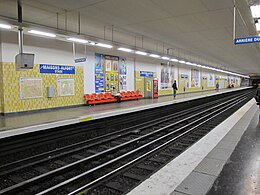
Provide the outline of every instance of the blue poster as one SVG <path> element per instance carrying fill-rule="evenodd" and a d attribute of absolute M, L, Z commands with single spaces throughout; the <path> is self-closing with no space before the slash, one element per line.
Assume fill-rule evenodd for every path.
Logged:
<path fill-rule="evenodd" d="M 105 60 L 103 55 L 99 54 L 95 54 L 95 92 L 97 93 L 104 92 L 104 66 Z"/>
<path fill-rule="evenodd" d="M 66 66 L 60 65 L 44 64 L 40 64 L 40 73 L 51 74 L 75 74 L 75 66 Z"/>

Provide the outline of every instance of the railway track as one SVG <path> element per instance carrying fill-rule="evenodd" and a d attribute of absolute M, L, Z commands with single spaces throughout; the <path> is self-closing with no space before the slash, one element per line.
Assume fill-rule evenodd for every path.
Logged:
<path fill-rule="evenodd" d="M 121 194 L 126 192 L 158 169 L 177 156 L 207 133 L 221 121 L 222 121 L 244 103 L 252 98 L 252 92 L 249 91 L 243 94 L 238 94 L 191 108 L 187 110 L 172 114 L 126 128 L 104 135 L 100 137 L 63 147 L 13 162 L 4 164 L 0 168 L 0 194 L 70 194 L 75 194 L 83 191 L 85 194 Z"/>

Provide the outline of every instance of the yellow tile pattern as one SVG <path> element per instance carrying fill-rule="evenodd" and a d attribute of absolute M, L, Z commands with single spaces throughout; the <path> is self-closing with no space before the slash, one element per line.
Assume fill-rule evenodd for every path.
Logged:
<path fill-rule="evenodd" d="M 2 66 L 2 62 L 0 62 L 0 113 L 3 113 L 3 81 Z"/>
<path fill-rule="evenodd" d="M 75 105 L 84 104 L 84 76 L 83 67 L 75 67 L 75 74 L 65 74 L 67 75 L 59 74 L 41 74 L 39 70 L 39 64 L 36 64 L 33 69 L 24 71 L 16 71 L 15 67 L 15 63 L 3 63 L 3 81 L 4 103 L 4 113 L 18 112 L 25 111 L 42 109 L 69 106 Z M 42 78 L 42 84 L 43 96 L 42 98 L 24 99 L 20 99 L 20 78 Z M 75 96 L 68 96 L 58 97 L 57 88 L 57 78 L 74 78 Z M 52 98 L 47 98 L 47 87 L 49 87 L 52 86 L 55 88 L 55 96 Z"/>

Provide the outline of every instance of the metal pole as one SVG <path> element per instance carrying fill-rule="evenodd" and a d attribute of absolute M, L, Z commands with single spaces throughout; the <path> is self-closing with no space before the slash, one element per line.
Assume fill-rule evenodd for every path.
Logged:
<path fill-rule="evenodd" d="M 74 61 L 76 58 L 76 56 L 75 52 L 76 54 L 75 48 L 75 44 L 74 41 L 72 47 L 73 45 L 73 53 Z"/>
<path fill-rule="evenodd" d="M 112 25 L 112 43 L 114 39 L 114 25 Z"/>
<path fill-rule="evenodd" d="M 81 28 L 80 24 L 81 25 L 80 19 L 81 21 L 80 12 L 78 12 L 78 34 L 80 34 Z"/>
<path fill-rule="evenodd" d="M 235 39 L 236 35 L 236 6 L 235 1 L 237 0 L 233 0 L 234 5 L 233 16 L 233 41 Z"/>
<path fill-rule="evenodd" d="M 19 49 L 19 53 L 23 53 L 23 30 L 21 24 L 22 26 L 22 4 L 21 0 L 19 0 L 17 1 L 18 7 L 18 21 L 20 24 L 18 30 L 18 35 Z"/>

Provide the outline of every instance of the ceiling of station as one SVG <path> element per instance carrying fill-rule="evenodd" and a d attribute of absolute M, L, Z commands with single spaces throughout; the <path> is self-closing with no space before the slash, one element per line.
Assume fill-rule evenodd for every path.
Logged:
<path fill-rule="evenodd" d="M 98 21 L 107 25 L 113 25 L 115 28 L 145 36 L 167 43 L 215 61 L 230 67 L 231 70 L 246 74 L 256 73 L 260 75 L 260 54 L 259 45 L 255 44 L 233 45 L 233 0 L 72 0 L 34 0 L 35 4 L 39 3 L 42 5 L 50 6 L 54 10 L 60 10 L 77 11 Z M 252 32 L 253 24 L 253 20 L 248 13 L 249 11 L 249 4 L 258 4 L 260 0 L 235 0 L 239 2 L 236 20 L 236 37 L 243 37 L 252 36 L 257 32 Z"/>

